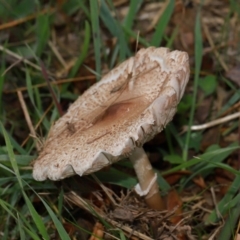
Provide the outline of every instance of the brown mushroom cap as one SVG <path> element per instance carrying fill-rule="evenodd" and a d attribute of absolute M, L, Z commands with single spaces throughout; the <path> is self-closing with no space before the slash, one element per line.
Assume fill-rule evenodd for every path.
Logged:
<path fill-rule="evenodd" d="M 136 147 L 140 147 L 163 129 L 169 121 L 171 121 L 176 111 L 176 108 L 183 94 L 189 78 L 189 62 L 187 53 L 178 51 L 174 51 L 170 52 L 168 48 L 155 48 L 151 47 L 146 49 L 142 49 L 133 57 L 125 61 L 102 78 L 102 80 L 90 88 L 82 95 L 69 107 L 68 112 L 55 123 L 51 128 L 43 149 L 39 156 L 34 162 L 33 175 L 34 179 L 41 181 L 48 178 L 52 180 L 59 180 L 74 174 L 83 175 L 95 172 L 102 168 L 129 156 Z"/>

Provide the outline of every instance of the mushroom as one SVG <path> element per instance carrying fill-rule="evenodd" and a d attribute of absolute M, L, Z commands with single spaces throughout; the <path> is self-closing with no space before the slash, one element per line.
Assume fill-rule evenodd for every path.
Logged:
<path fill-rule="evenodd" d="M 158 185 L 156 181 L 157 177 L 146 154 L 142 148 L 143 144 L 151 139 L 164 128 L 173 117 L 176 111 L 177 105 L 182 97 L 189 78 L 189 61 L 187 53 L 179 51 L 171 51 L 166 48 L 158 48 L 150 47 L 138 51 L 135 57 L 130 58 L 111 71 L 79 97 L 69 108 L 66 114 L 59 119 L 51 128 L 43 149 L 33 165 L 33 176 L 35 180 L 42 181 L 48 178 L 52 180 L 60 180 L 75 174 L 84 175 L 93 173 L 124 158 L 129 158 L 133 164 L 139 183 L 135 188 L 140 195 L 145 197 L 146 202 L 151 209 L 164 210 L 164 205 L 160 194 Z"/>

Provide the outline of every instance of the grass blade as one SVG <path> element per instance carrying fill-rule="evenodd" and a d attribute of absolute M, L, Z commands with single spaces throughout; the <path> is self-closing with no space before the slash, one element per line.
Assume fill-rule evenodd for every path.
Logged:
<path fill-rule="evenodd" d="M 83 45 L 82 46 L 81 53 L 74 66 L 71 70 L 70 75 L 69 73 L 69 78 L 73 78 L 76 74 L 79 68 L 83 62 L 87 55 L 90 42 L 90 26 L 88 22 L 86 20 L 85 23 L 85 31 L 84 36 L 85 36 Z"/>
<path fill-rule="evenodd" d="M 11 164 L 16 176 L 23 195 L 26 203 L 28 207 L 30 213 L 40 233 L 43 237 L 45 239 L 49 239 L 47 231 L 43 223 L 41 218 L 34 208 L 31 202 L 25 193 L 23 187 L 22 179 L 21 178 L 18 167 L 13 150 L 10 140 L 7 133 L 4 128 L 1 122 L 0 125 L 4 136 Z"/>
<path fill-rule="evenodd" d="M 117 37 L 120 31 L 119 30 L 119 25 L 115 18 L 114 19 L 105 1 L 103 0 L 101 0 L 100 10 L 100 14 L 101 20 L 102 20 L 104 24 L 112 35 Z"/>
<path fill-rule="evenodd" d="M 168 183 L 162 176 L 160 173 L 157 173 L 158 177 L 157 178 L 158 185 L 160 186 L 161 192 L 165 194 L 166 193 L 170 191 L 171 189 L 171 187 Z"/>
<path fill-rule="evenodd" d="M 234 238 L 235 226 L 236 226 L 240 216 L 240 194 L 238 194 L 235 198 L 236 203 L 235 205 L 229 212 L 228 218 L 226 219 L 224 227 L 221 230 L 219 234 L 218 240 L 232 239 L 236 239 Z"/>
<path fill-rule="evenodd" d="M 2 130 L 2 131 L 5 141 L 8 153 L 11 164 L 17 178 L 20 186 L 21 188 L 22 190 L 23 188 L 23 187 L 21 179 L 19 172 L 18 166 L 16 161 L 12 146 L 10 140 L 10 139 L 7 132 L 6 131 L 1 122 L 0 121 L 0 126 Z"/>
<path fill-rule="evenodd" d="M 105 25 L 113 36 L 114 36 L 118 39 L 118 43 L 115 48 L 116 50 L 119 54 L 119 60 L 122 61 L 124 60 L 131 55 L 131 51 L 129 50 L 128 45 L 126 40 L 125 35 L 121 26 L 116 20 L 116 19 L 112 17 L 111 12 L 108 7 L 105 1 L 103 0 L 101 0 L 100 16 Z M 121 48 L 121 52 L 120 50 Z"/>
<path fill-rule="evenodd" d="M 58 232 L 61 239 L 66 240 L 71 240 L 71 239 L 64 228 L 62 224 L 52 210 L 44 200 L 40 197 L 40 198 L 48 212 L 57 229 Z"/>
<path fill-rule="evenodd" d="M 42 236 L 45 239 L 50 239 L 48 234 L 41 217 L 40 216 L 35 209 L 30 200 L 24 191 L 23 190 L 23 195 L 26 203 L 28 207 L 30 213 L 33 219 L 33 220 Z"/>
<path fill-rule="evenodd" d="M 172 15 L 174 8 L 175 4 L 175 0 L 169 0 L 169 2 L 167 6 L 160 19 L 159 20 L 152 38 L 150 42 L 150 45 L 155 46 L 157 47 L 161 45 L 161 43 L 164 33 L 166 27 Z"/>
<path fill-rule="evenodd" d="M 98 75 L 96 76 L 97 80 L 100 80 L 101 72 L 101 54 L 100 56 L 101 50 L 101 42 L 100 33 L 99 18 L 99 14 L 98 1 L 92 0 L 90 0 L 91 19 L 92 27 L 92 33 L 94 45 L 94 49 L 96 66 L 96 71 Z"/>
<path fill-rule="evenodd" d="M 171 173 L 175 173 L 174 172 L 182 169 L 186 169 L 197 164 L 201 162 L 201 159 L 192 159 L 186 162 L 183 162 L 183 163 L 175 167 L 173 167 L 169 170 L 165 171 L 161 173 L 162 176 L 167 175 Z"/>
<path fill-rule="evenodd" d="M 33 92 L 32 82 L 31 79 L 28 68 L 26 66 L 26 82 L 28 94 L 31 101 L 34 106 L 35 104 L 35 103 L 33 95 L 34 95 Z"/>
<path fill-rule="evenodd" d="M 0 118 L 1 122 L 3 119 L 1 119 L 3 117 L 2 112 L 3 114 L 2 98 L 3 89 L 4 83 L 5 78 L 3 74 L 5 70 L 5 64 L 6 66 L 5 59 L 5 52 L 1 53 L 3 54 L 1 57 L 2 59 L 0 73 L 0 112 L 1 118 Z"/>
<path fill-rule="evenodd" d="M 12 205 L 0 199 L 0 206 L 9 214 L 8 216 L 10 216 L 17 222 L 21 221 L 22 228 L 28 233 L 28 235 L 32 237 L 32 239 L 36 240 L 40 240 L 40 238 L 39 238 L 34 230 L 35 229 L 32 229 L 29 223 L 25 218 L 25 217 L 21 215 L 22 214 L 17 212 L 17 217 L 12 213 L 15 211 L 16 211 Z M 8 239 L 8 228 L 5 229 L 3 240 L 4 239 Z M 9 221 L 9 217 L 8 217 L 6 221 L 6 226 L 7 226 Z M 22 220 L 26 225 L 25 227 L 22 223 Z M 29 228 L 29 229 L 27 228 L 28 226 Z M 20 214 L 20 219 L 19 217 Z M 27 238 L 22 238 L 25 239 Z"/>
<path fill-rule="evenodd" d="M 24 154 L 28 154 L 27 153 L 17 142 L 6 130 L 5 133 L 10 141 L 11 143 L 11 147 L 12 145 L 14 149 L 21 154 L 26 155 Z M 3 136 L 4 135 L 3 128 L 0 127 L 0 132 Z M 2 125 L 1 121 L 0 124 Z"/>
<path fill-rule="evenodd" d="M 50 36 L 50 27 L 49 14 L 42 14 L 37 17 L 36 28 L 37 44 L 36 55 L 39 56 L 41 55 L 46 46 Z"/>
<path fill-rule="evenodd" d="M 136 185 L 137 183 L 137 182 L 136 178 L 132 177 L 129 175 L 118 170 L 114 168 L 109 168 L 107 175 L 105 172 L 101 172 L 101 171 L 96 173 L 97 179 L 98 177 L 101 182 L 106 182 L 120 186 L 124 187 L 128 189 L 129 189 Z"/>
<path fill-rule="evenodd" d="M 21 219 L 20 220 L 18 213 L 17 216 L 17 222 L 19 231 L 20 237 L 21 240 L 25 240 L 26 238 L 25 234 L 23 230 L 23 225 Z"/>
<path fill-rule="evenodd" d="M 217 206 L 218 211 L 220 212 L 223 217 L 229 210 L 229 209 L 231 206 L 230 204 L 233 198 L 239 190 L 240 175 L 237 175 L 236 177 L 229 188 L 227 193 L 222 199 Z M 209 216 L 207 220 L 206 221 L 207 225 L 209 223 L 214 223 L 218 221 L 219 219 L 219 217 L 216 210 L 214 210 Z"/>
<path fill-rule="evenodd" d="M 212 173 L 212 169 L 216 168 L 217 167 L 222 168 L 231 172 L 237 175 L 240 173 L 236 170 L 225 164 L 221 163 L 224 160 L 234 151 L 240 148 L 239 147 L 236 143 L 234 143 L 229 146 L 225 148 L 220 148 L 219 146 L 215 146 L 215 148 L 212 148 L 212 151 L 207 152 L 197 157 L 197 158 L 201 160 L 201 162 L 200 162 L 191 168 L 192 174 L 187 178 L 184 181 L 181 185 L 181 189 L 184 189 L 187 183 L 193 179 L 196 176 L 201 173 L 202 176 L 205 177 Z"/>
<path fill-rule="evenodd" d="M 125 18 L 123 22 L 123 26 L 124 26 L 129 29 L 132 29 L 134 19 L 143 2 L 143 0 L 139 0 L 137 1 L 130 1 L 129 9 L 128 13 Z"/>
<path fill-rule="evenodd" d="M 197 13 L 195 27 L 195 66 L 194 85 L 193 96 L 191 108 L 190 113 L 189 123 L 188 126 L 192 126 L 194 114 L 196 106 L 197 92 L 199 78 L 202 60 L 203 46 L 202 40 L 201 25 L 201 9 L 199 9 Z M 190 139 L 191 134 L 191 130 L 192 129 L 188 128 L 185 144 L 183 148 L 183 157 L 184 161 L 187 161 L 188 152 Z"/>

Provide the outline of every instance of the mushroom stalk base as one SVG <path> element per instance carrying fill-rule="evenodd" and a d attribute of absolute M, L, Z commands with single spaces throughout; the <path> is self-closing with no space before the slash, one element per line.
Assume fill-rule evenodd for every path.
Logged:
<path fill-rule="evenodd" d="M 131 161 L 135 170 L 139 183 L 141 193 L 143 193 L 139 195 L 144 195 L 146 203 L 150 208 L 157 210 L 165 210 L 164 202 L 163 202 L 156 179 L 156 173 L 153 171 L 152 166 L 143 148 L 136 148 L 132 154 L 129 158 Z"/>

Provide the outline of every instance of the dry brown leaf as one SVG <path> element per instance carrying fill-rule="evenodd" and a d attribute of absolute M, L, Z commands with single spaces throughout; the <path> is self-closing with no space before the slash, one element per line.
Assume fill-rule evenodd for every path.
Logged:
<path fill-rule="evenodd" d="M 201 100 L 197 102 L 200 102 L 197 109 L 196 114 L 196 118 L 199 123 L 205 123 L 207 121 L 207 117 L 211 114 L 211 109 L 213 100 L 213 96 L 208 96 L 210 97 L 205 97 L 201 102 Z M 203 92 L 199 92 L 198 96 L 198 100 L 199 99 L 203 98 L 204 94 Z"/>
<path fill-rule="evenodd" d="M 186 170 L 181 170 L 183 171 L 177 171 L 171 174 L 169 174 L 165 176 L 164 177 L 165 180 L 171 185 L 175 184 L 183 177 L 191 174 L 191 172 Z"/>
<path fill-rule="evenodd" d="M 215 126 L 217 127 L 213 127 L 206 131 L 204 135 L 203 134 L 203 138 L 201 144 L 201 150 L 204 151 L 205 151 L 205 149 L 214 144 L 217 142 L 218 142 L 219 136 L 220 135 L 219 126 Z"/>
<path fill-rule="evenodd" d="M 104 234 L 104 228 L 102 224 L 98 222 L 97 222 L 94 227 L 92 235 L 89 240 L 98 240 L 103 238 Z"/>
<path fill-rule="evenodd" d="M 239 86 L 240 86 L 240 65 L 236 65 L 236 66 L 232 68 L 226 73 L 226 77 L 228 78 Z"/>
<path fill-rule="evenodd" d="M 169 212 L 175 210 L 174 214 L 170 219 L 170 220 L 173 224 L 177 224 L 182 218 L 181 213 L 182 215 L 182 201 L 179 195 L 175 189 L 173 189 L 168 193 L 167 200 L 167 209 Z"/>
<path fill-rule="evenodd" d="M 233 181 L 235 178 L 235 174 L 231 172 L 224 169 L 218 168 L 217 167 L 216 171 L 215 171 L 217 176 L 219 176 L 223 177 L 228 180 L 231 181 Z M 231 160 L 232 159 L 228 160 L 228 164 L 237 170 L 237 166 L 234 166 L 235 162 L 233 160 L 231 164 Z"/>
<path fill-rule="evenodd" d="M 196 177 L 193 179 L 193 181 L 194 183 L 203 189 L 206 189 L 207 186 L 206 185 L 204 179 L 200 176 Z"/>
<path fill-rule="evenodd" d="M 237 234 L 236 236 L 236 240 L 240 240 L 240 234 Z"/>
<path fill-rule="evenodd" d="M 180 1 L 177 3 L 173 14 L 172 21 L 173 25 L 179 29 L 177 37 L 174 42 L 176 47 L 177 48 L 186 50 L 191 55 L 194 51 L 194 27 L 196 12 L 196 8 L 192 7 L 187 7 Z"/>

